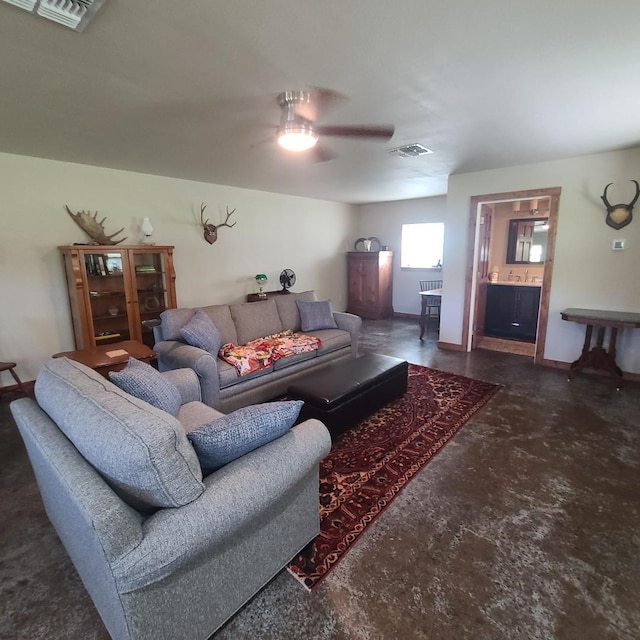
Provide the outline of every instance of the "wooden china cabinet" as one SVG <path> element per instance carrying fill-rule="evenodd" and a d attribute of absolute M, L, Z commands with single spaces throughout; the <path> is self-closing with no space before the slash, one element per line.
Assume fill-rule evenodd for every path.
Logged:
<path fill-rule="evenodd" d="M 368 319 L 377 319 L 391 316 L 393 312 L 392 301 L 392 273 L 393 251 L 382 251 L 360 252 L 348 252 L 348 304 L 347 311 Z"/>
<path fill-rule="evenodd" d="M 163 310 L 176 307 L 175 276 L 172 246 L 136 245 L 123 246 L 115 245 L 71 245 L 58 247 L 63 257 L 76 345 L 76 349 L 89 349 L 98 345 L 106 345 L 128 340 L 136 340 L 152 347 L 154 343 L 152 330 L 145 321 L 157 319 Z"/>

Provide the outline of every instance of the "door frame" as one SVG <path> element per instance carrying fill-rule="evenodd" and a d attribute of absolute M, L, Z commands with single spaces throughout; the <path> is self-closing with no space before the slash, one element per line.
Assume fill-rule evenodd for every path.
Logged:
<path fill-rule="evenodd" d="M 473 316 L 475 312 L 478 286 L 477 270 L 479 247 L 478 222 L 483 204 L 541 198 L 550 198 L 549 217 L 549 229 L 543 274 L 543 282 L 541 290 L 537 337 L 535 346 L 534 363 L 542 362 L 544 358 L 550 293 L 551 289 L 560 194 L 561 187 L 536 189 L 479 195 L 470 197 L 470 214 L 469 218 L 467 267 L 465 273 L 465 286 L 462 341 L 466 351 L 472 350 L 472 338 Z"/>

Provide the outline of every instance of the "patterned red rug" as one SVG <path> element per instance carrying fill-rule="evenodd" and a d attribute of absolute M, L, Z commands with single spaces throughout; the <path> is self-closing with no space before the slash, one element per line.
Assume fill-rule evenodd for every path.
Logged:
<path fill-rule="evenodd" d="M 402 398 L 391 403 L 337 438 L 330 453 L 320 464 L 320 533 L 288 566 L 289 571 L 309 589 L 318 585 L 355 542 L 365 529 L 392 501 L 410 480 L 500 388 L 501 386 L 409 363 L 408 391 Z"/>

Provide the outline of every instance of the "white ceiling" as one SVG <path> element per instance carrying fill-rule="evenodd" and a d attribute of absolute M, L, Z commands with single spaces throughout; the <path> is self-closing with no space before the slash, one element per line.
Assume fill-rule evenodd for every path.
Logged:
<path fill-rule="evenodd" d="M 640 3 L 635 0 L 611 0 L 604 4 L 591 0 L 394 0 L 188 0 L 109 0 L 81 34 L 0 1 L 0 151 L 356 204 L 445 194 L 448 175 L 631 147 L 640 144 Z M 278 149 L 270 139 L 280 114 L 275 98 L 279 92 L 310 85 L 324 86 L 345 94 L 350 99 L 329 114 L 322 124 L 396 124 L 390 143 L 331 138 L 324 141 L 339 157 L 319 164 Z M 432 149 L 434 154 L 406 160 L 389 155 L 385 150 L 417 141 Z"/>

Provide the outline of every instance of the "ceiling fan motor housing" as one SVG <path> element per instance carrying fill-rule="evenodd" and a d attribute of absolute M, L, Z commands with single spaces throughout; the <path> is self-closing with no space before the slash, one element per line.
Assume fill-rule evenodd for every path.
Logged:
<path fill-rule="evenodd" d="M 304 91 L 285 91 L 278 96 L 278 102 L 282 110 L 280 125 L 277 130 L 276 137 L 282 146 L 291 150 L 304 150 L 314 145 L 318 141 L 318 136 L 311 121 L 303 117 L 297 113 L 296 107 L 301 104 L 311 105 L 311 96 L 310 92 Z M 291 142 L 286 142 L 288 138 Z"/>

